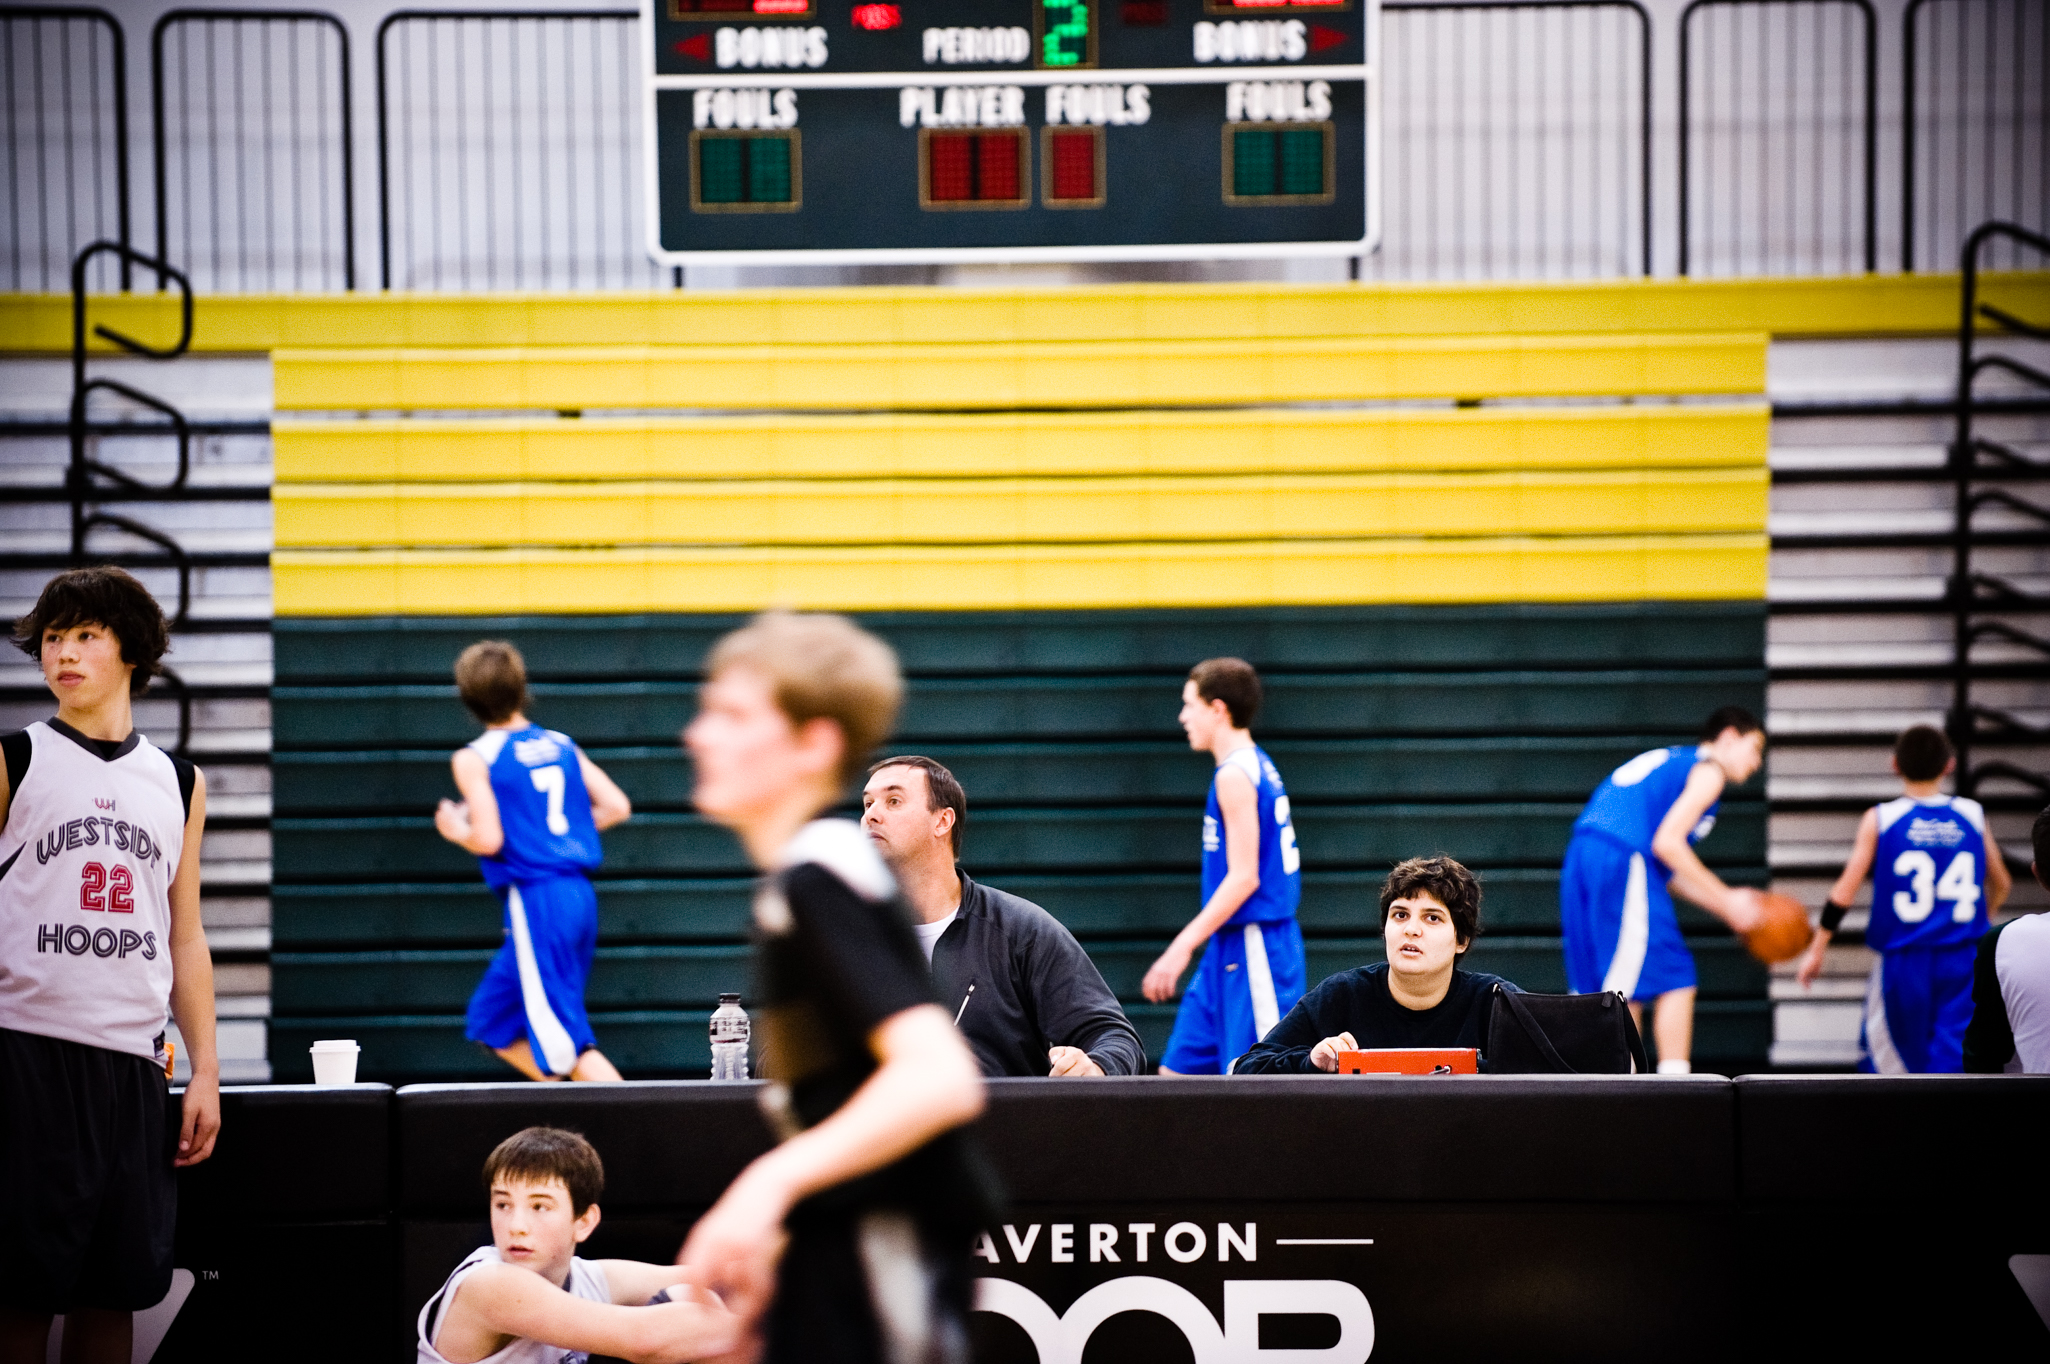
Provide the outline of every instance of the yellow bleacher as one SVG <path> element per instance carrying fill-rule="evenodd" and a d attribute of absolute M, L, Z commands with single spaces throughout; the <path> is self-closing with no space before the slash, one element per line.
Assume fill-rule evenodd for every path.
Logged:
<path fill-rule="evenodd" d="M 623 296 L 201 299 L 196 346 L 272 354 L 276 418 L 276 606 L 282 615 L 739 610 L 776 603 L 856 610 L 1762 598 L 1766 565 L 1766 354 L 1769 335 L 1932 332 L 1954 323 L 1956 280 L 1935 276 L 1835 280 L 1358 286 L 1128 286 L 1094 289 L 776 291 Z M 22 349 L 69 332 L 66 300 L 0 299 L 0 321 Z M 94 299 L 94 320 L 146 337 L 166 329 L 167 300 Z M 2008 279 L 2009 293 L 2050 295 L 2050 275 Z"/>
<path fill-rule="evenodd" d="M 1421 407 L 1029 412 L 994 417 L 985 413 L 722 414 L 699 417 L 357 419 L 278 417 L 273 426 L 279 484 L 467 481 L 488 470 L 494 477 L 549 480 L 984 477 L 1697 468 L 1758 465 L 1764 458 L 1768 417 L 1762 404 L 1648 404 L 1501 408 Z"/>
<path fill-rule="evenodd" d="M 290 348 L 806 344 L 1008 344 L 1101 338 L 1137 342 L 1218 339 L 1507 336 L 1693 333 L 1768 333 L 1775 336 L 1943 334 L 1956 328 L 1960 278 L 1955 273 L 1827 278 L 1698 280 L 1685 279 L 1298 286 L 1261 284 L 1160 285 L 1000 289 L 882 288 L 570 295 L 392 294 L 203 297 L 197 302 L 195 350 L 251 353 Z M 69 296 L 0 296 L 0 350 L 64 353 L 72 340 Z M 140 293 L 93 299 L 93 320 L 145 340 L 176 335 L 176 296 Z M 2050 272 L 2000 275 L 2001 296 L 2026 316 L 2050 306 Z M 93 348 L 111 351 L 111 343 L 89 335 Z"/>
<path fill-rule="evenodd" d="M 999 409 L 1026 407 L 1211 405 L 1397 399 L 1755 393 L 1764 387 L 1766 336 L 1740 333 L 1703 335 L 1338 338 L 1126 342 L 890 343 L 835 345 L 488 347 L 280 349 L 273 354 L 275 400 L 280 410 L 700 409 Z"/>
<path fill-rule="evenodd" d="M 1767 487 L 1762 469 L 1508 473 L 1201 475 L 1179 478 L 988 478 L 566 482 L 483 482 L 388 485 L 298 484 L 281 487 L 275 498 L 279 541 L 305 547 L 404 546 L 976 544 L 1335 538 L 1395 529 L 1422 538 L 1755 531 L 1764 515 Z"/>

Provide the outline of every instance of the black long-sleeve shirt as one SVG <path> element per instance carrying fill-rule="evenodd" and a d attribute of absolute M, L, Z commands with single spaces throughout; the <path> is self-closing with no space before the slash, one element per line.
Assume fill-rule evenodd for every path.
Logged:
<path fill-rule="evenodd" d="M 1051 1047 L 1068 1045 L 1085 1051 L 1108 1076 L 1143 1073 L 1147 1062 L 1141 1041 L 1095 965 L 1070 931 L 1043 908 L 1014 895 L 975 883 L 964 872 L 958 917 L 935 943 L 930 969 L 937 992 L 988 1076 L 1047 1076 Z"/>
<path fill-rule="evenodd" d="M 1412 1010 L 1395 999 L 1388 984 L 1389 964 L 1381 962 L 1334 974 L 1312 990 L 1256 1045 L 1233 1064 L 1232 1074 L 1283 1073 L 1321 1073 L 1310 1063 L 1310 1052 L 1320 1040 L 1350 1031 L 1361 1049 L 1453 1047 L 1477 1049 L 1485 1055 L 1493 986 L 1500 984 L 1513 991 L 1520 988 L 1496 975 L 1455 969 L 1446 997 L 1430 1009 Z"/>

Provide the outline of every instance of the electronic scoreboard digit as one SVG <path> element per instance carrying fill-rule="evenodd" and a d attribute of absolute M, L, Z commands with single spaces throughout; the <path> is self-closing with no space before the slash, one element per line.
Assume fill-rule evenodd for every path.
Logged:
<path fill-rule="evenodd" d="M 1379 241 L 1378 0 L 643 0 L 647 198 L 652 255 L 668 264 L 816 264 L 1097 260 L 1363 254 Z"/>
<path fill-rule="evenodd" d="M 979 260 L 1095 260 L 1364 253 L 1380 239 L 1380 0 L 643 0 L 650 249 L 667 265 L 848 265 Z"/>

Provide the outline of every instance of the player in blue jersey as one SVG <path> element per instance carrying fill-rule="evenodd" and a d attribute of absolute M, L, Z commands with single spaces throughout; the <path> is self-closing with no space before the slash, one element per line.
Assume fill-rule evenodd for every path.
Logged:
<path fill-rule="evenodd" d="M 1259 678 L 1251 665 L 1232 657 L 1198 663 L 1185 682 L 1180 720 L 1192 748 L 1210 753 L 1216 764 L 1203 826 L 1202 908 L 1146 973 L 1141 989 L 1156 1004 L 1171 999 L 1194 954 L 1209 943 L 1180 1007 L 1159 1068 L 1162 1074 L 1220 1074 L 1269 1032 L 1306 991 L 1306 964 L 1302 936 L 1295 915 L 1300 896 L 1300 859 L 1287 796 L 1277 769 L 1248 732 L 1262 702 Z"/>
<path fill-rule="evenodd" d="M 462 802 L 441 800 L 435 820 L 442 837 L 479 856 L 484 878 L 505 904 L 505 941 L 470 1001 L 465 1033 L 535 1080 L 620 1080 L 620 1074 L 597 1048 L 584 1008 L 584 988 L 595 954 L 598 910 L 589 875 L 602 861 L 598 831 L 620 824 L 632 814 L 627 796 L 567 735 L 538 727 L 524 716 L 527 694 L 524 660 L 511 644 L 491 641 L 471 645 L 458 659 L 455 671 L 461 699 L 486 730 L 451 759 Z"/>
<path fill-rule="evenodd" d="M 1901 733 L 1891 764 L 1902 782 L 1903 796 L 1867 810 L 1860 821 L 1851 854 L 1824 908 L 1820 927 L 1797 968 L 1797 981 L 1806 988 L 1819 972 L 1827 947 L 1869 871 L 1874 887 L 1865 941 L 1880 956 L 1869 979 L 1860 1044 L 1860 1070 L 1870 1073 L 1962 1072 L 1964 1035 L 1973 1015 L 1971 989 L 1977 944 L 2012 889 L 2012 879 L 1976 800 L 1941 794 L 1941 781 L 1955 769 L 1955 753 L 1941 730 L 1919 724 Z"/>
<path fill-rule="evenodd" d="M 1696 976 L 1693 958 L 1683 941 L 1671 895 L 1675 891 L 1742 933 L 1756 927 L 1763 914 L 1759 891 L 1727 885 L 1704 865 L 1691 846 L 1710 832 L 1724 787 L 1748 781 L 1762 766 L 1765 736 L 1758 720 L 1739 706 L 1715 710 L 1704 726 L 1700 743 L 1648 750 L 1616 769 L 1592 795 L 1575 824 L 1560 876 L 1561 924 L 1569 988 L 1576 993 L 1615 991 L 1626 995 L 1641 1027 L 1644 1003 L 1651 1002 L 1660 1072 L 1689 1072 Z"/>

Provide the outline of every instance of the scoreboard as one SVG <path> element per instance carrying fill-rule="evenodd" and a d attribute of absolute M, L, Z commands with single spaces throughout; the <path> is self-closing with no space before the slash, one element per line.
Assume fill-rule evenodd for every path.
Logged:
<path fill-rule="evenodd" d="M 821 264 L 1060 261 L 1364 254 L 1378 244 L 1378 0 L 642 0 L 650 252 L 663 264 Z"/>

